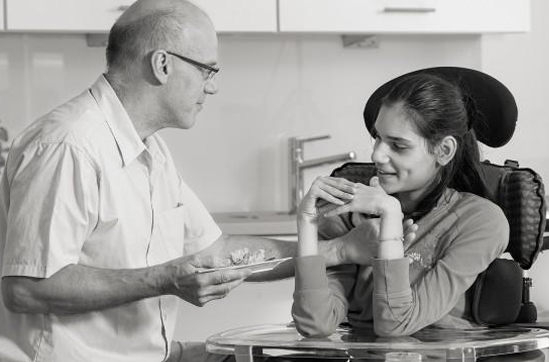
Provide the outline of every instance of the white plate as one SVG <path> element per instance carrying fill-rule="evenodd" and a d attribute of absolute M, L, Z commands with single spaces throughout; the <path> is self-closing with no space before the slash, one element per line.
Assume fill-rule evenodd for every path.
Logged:
<path fill-rule="evenodd" d="M 288 258 L 283 258 L 270 260 L 262 262 L 251 264 L 238 265 L 225 267 L 206 269 L 200 271 L 199 273 L 205 273 L 222 270 L 229 270 L 248 269 L 252 269 L 252 274 L 272 270 L 281 263 L 288 260 L 292 259 L 292 257 L 286 257 Z"/>

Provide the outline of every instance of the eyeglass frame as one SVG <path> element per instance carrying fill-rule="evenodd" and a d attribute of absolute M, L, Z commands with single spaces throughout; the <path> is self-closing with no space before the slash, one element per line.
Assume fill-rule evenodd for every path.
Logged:
<path fill-rule="evenodd" d="M 208 71 L 207 75 L 206 80 L 211 80 L 220 70 L 220 68 L 211 66 L 206 64 L 187 57 L 181 55 L 171 51 L 166 51 L 166 53 L 176 57 L 186 62 L 202 69 L 204 69 Z"/>

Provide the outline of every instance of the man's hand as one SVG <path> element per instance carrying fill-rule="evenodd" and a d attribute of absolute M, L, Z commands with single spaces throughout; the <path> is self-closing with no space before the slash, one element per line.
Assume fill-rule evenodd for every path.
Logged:
<path fill-rule="evenodd" d="M 240 284 L 251 274 L 251 270 L 247 269 L 231 270 L 222 270 L 207 272 L 199 272 L 209 268 L 223 266 L 219 264 L 219 260 L 208 258 L 201 259 L 194 257 L 182 257 L 167 263 L 166 266 L 169 272 L 170 286 L 167 292 L 176 296 L 196 306 L 202 306 L 212 300 L 224 298 L 229 292 Z"/>

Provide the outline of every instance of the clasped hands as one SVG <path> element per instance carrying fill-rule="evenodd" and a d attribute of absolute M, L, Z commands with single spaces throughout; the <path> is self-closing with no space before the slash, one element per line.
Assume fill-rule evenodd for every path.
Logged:
<path fill-rule="evenodd" d="M 378 177 L 372 177 L 369 186 L 359 183 L 355 183 L 343 178 L 331 177 L 318 177 L 312 184 L 309 190 L 303 199 L 299 207 L 298 212 L 299 216 L 317 217 L 328 217 L 350 212 L 358 212 L 378 216 L 382 216 L 392 212 L 401 215 L 400 202 L 392 196 L 387 194 L 380 185 Z"/>
<path fill-rule="evenodd" d="M 329 217 L 352 212 L 352 220 L 355 227 L 337 240 L 338 256 L 339 263 L 348 263 L 364 265 L 370 265 L 372 257 L 377 257 L 380 234 L 380 222 L 382 218 L 390 218 L 402 220 L 403 216 L 400 203 L 395 197 L 388 195 L 380 185 L 377 177 L 372 178 L 369 185 L 352 182 L 343 178 L 329 177 L 319 177 L 314 182 L 298 208 L 298 219 L 317 220 L 322 217 Z M 402 221 L 403 243 L 408 244 L 415 239 L 418 226 L 410 218 Z"/>

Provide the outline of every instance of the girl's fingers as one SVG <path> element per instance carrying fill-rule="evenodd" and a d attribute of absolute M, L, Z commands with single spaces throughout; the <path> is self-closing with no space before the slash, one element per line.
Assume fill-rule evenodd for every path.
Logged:
<path fill-rule="evenodd" d="M 341 191 L 337 189 L 324 185 L 322 189 L 321 189 L 325 196 L 329 194 L 330 198 L 335 198 L 341 201 L 341 203 L 339 204 L 345 203 L 351 201 L 354 197 L 354 195 L 346 192 Z M 328 200 L 324 197 L 322 198 L 328 201 L 332 201 L 333 200 Z"/>
<path fill-rule="evenodd" d="M 317 209 L 318 215 L 322 216 L 326 216 L 329 212 L 339 207 L 340 207 L 340 205 L 336 205 L 332 203 L 327 203 L 325 204 L 317 207 Z"/>
<path fill-rule="evenodd" d="M 327 177 L 319 177 L 315 182 L 319 181 L 322 184 L 328 185 L 333 187 L 343 192 L 351 194 L 354 194 L 357 188 L 355 183 L 343 178 Z"/>
<path fill-rule="evenodd" d="M 318 197 L 333 204 L 340 205 L 342 205 L 346 203 L 346 201 L 342 200 L 343 196 L 339 195 L 338 196 L 334 196 L 331 192 L 323 191 L 325 190 L 320 190 Z"/>
<path fill-rule="evenodd" d="M 414 223 L 413 219 L 407 219 L 403 222 L 404 228 L 404 241 L 410 243 L 414 241 L 416 237 L 416 232 L 418 229 L 418 225 Z"/>
<path fill-rule="evenodd" d="M 354 195 L 357 190 L 357 184 L 343 178 L 327 177 L 318 177 L 313 183 L 306 198 L 315 204 L 314 207 L 316 209 L 315 214 L 322 215 L 326 213 L 332 213 L 335 208 L 346 204 L 350 202 L 354 199 Z M 304 208 L 307 209 L 313 207 L 312 203 Z M 344 211 L 339 211 L 333 215 L 336 215 Z"/>
<path fill-rule="evenodd" d="M 369 186 L 372 187 L 376 188 L 377 190 L 382 192 L 385 194 L 386 194 L 385 191 L 380 184 L 379 179 L 377 176 L 375 176 L 370 179 Z"/>
<path fill-rule="evenodd" d="M 354 197 L 353 193 L 350 193 L 346 191 L 342 191 L 338 186 L 334 187 L 331 183 L 327 183 L 322 179 L 317 179 L 314 183 L 311 189 L 312 194 L 310 195 L 316 198 L 340 205 L 341 205 L 353 199 Z"/>
<path fill-rule="evenodd" d="M 405 233 L 404 237 L 404 241 L 407 243 L 410 243 L 415 240 L 416 234 L 413 232 L 409 233 Z"/>
<path fill-rule="evenodd" d="M 406 232 L 413 232 L 417 231 L 418 227 L 418 225 L 414 223 L 415 222 L 411 219 L 406 219 L 403 223 L 404 228 Z"/>
<path fill-rule="evenodd" d="M 416 232 L 418 228 L 419 227 L 415 224 L 407 226 L 404 227 L 406 233 L 407 232 Z"/>
<path fill-rule="evenodd" d="M 345 204 L 345 205 L 338 206 L 322 214 L 324 217 L 329 217 L 338 215 L 353 211 L 351 210 L 350 204 Z"/>

